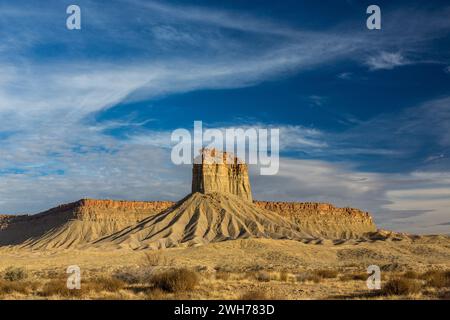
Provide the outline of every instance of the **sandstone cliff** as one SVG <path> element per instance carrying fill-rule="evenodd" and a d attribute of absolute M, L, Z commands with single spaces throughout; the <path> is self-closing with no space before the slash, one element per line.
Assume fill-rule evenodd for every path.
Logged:
<path fill-rule="evenodd" d="M 377 230 L 376 226 L 368 212 L 364 212 L 358 209 L 350 208 L 337 208 L 331 204 L 323 203 L 278 202 L 274 202 L 256 201 L 255 204 L 260 207 L 288 218 L 297 224 L 301 229 L 310 234 L 319 237 L 323 237 L 335 239 L 342 239 L 359 237 L 365 233 L 373 232 Z"/>
<path fill-rule="evenodd" d="M 198 192 L 205 194 L 214 192 L 223 193 L 227 193 L 235 195 L 247 201 L 252 201 L 252 196 L 248 173 L 248 169 L 246 164 L 241 162 L 238 158 L 231 155 L 225 152 L 220 152 L 214 149 L 203 149 L 201 154 L 199 163 L 195 163 L 193 166 L 192 193 Z"/>
<path fill-rule="evenodd" d="M 0 218 L 0 245 L 19 245 L 31 248 L 64 248 L 88 243 L 118 231 L 147 217 L 154 215 L 171 206 L 172 202 L 159 201 L 151 202 L 98 200 L 84 199 L 73 203 L 65 204 L 35 215 L 27 215 L 15 216 L 5 215 Z"/>

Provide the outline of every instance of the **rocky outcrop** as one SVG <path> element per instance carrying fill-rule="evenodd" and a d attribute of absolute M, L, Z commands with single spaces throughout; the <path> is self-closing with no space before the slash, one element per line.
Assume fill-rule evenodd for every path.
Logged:
<path fill-rule="evenodd" d="M 252 196 L 248 173 L 248 169 L 246 164 L 242 162 L 237 158 L 225 152 L 220 152 L 214 149 L 203 149 L 199 160 L 198 158 L 193 167 L 192 193 L 200 192 L 204 194 L 213 193 L 222 193 L 235 195 L 244 200 L 252 201 Z"/>
<path fill-rule="evenodd" d="M 257 206 L 276 213 L 293 221 L 302 230 L 308 233 L 319 237 L 323 237 L 335 239 L 359 237 L 366 233 L 373 232 L 377 230 L 376 226 L 368 212 L 364 212 L 358 209 L 350 208 L 338 208 L 330 204 L 324 203 L 320 203 L 280 202 L 274 202 L 256 201 L 255 203 Z"/>
<path fill-rule="evenodd" d="M 194 246 L 207 243 L 231 240 L 253 238 L 288 239 L 299 240 L 312 237 L 306 233 L 302 232 L 296 225 L 289 220 L 257 206 L 250 202 L 230 193 L 209 193 L 205 194 L 197 192 L 188 196 L 174 206 L 156 215 L 148 217 L 137 224 L 95 242 L 95 246 L 109 248 L 154 249 L 160 249 L 174 247 Z"/>
<path fill-rule="evenodd" d="M 133 222 L 137 222 L 149 216 L 160 212 L 174 205 L 174 202 L 168 201 L 151 201 L 147 202 L 139 201 L 128 201 L 106 200 L 83 199 L 77 202 L 77 207 L 74 212 L 78 219 L 86 221 L 96 221 L 121 220 L 132 223 Z"/>
<path fill-rule="evenodd" d="M 173 202 L 159 201 L 149 202 L 83 199 L 76 202 L 62 205 L 38 214 L 15 216 L 5 215 L 0 217 L 0 245 L 19 245 L 33 249 L 46 248 L 65 248 L 77 245 L 83 245 L 128 227 L 149 216 L 155 215 L 173 205 Z"/>

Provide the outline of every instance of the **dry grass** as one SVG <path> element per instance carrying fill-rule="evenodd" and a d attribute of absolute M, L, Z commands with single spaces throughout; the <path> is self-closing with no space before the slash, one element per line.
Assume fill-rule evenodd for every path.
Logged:
<path fill-rule="evenodd" d="M 279 274 L 279 280 L 283 282 L 287 282 L 288 280 L 288 273 L 285 271 L 281 271 Z"/>
<path fill-rule="evenodd" d="M 158 288 L 153 288 L 152 290 L 148 291 L 147 292 L 146 296 L 146 300 L 163 300 L 167 298 L 167 293 L 164 291 Z"/>
<path fill-rule="evenodd" d="M 318 274 L 307 272 L 302 272 L 304 273 L 297 274 L 296 277 L 296 281 L 299 282 L 306 282 L 310 281 L 315 283 L 319 283 L 320 282 L 322 278 L 317 275 Z"/>
<path fill-rule="evenodd" d="M 262 272 L 258 272 L 255 274 L 255 278 L 257 281 L 264 282 L 269 282 L 271 280 L 271 276 L 268 272 L 260 271 Z"/>
<path fill-rule="evenodd" d="M 421 275 L 419 278 L 426 281 L 427 286 L 435 288 L 445 288 L 450 287 L 450 270 L 446 270 L 448 271 L 429 271 Z"/>
<path fill-rule="evenodd" d="M 113 278 L 117 279 L 127 284 L 137 284 L 141 282 L 142 280 L 142 276 L 135 271 L 134 272 L 125 270 L 119 270 L 121 271 L 117 271 L 113 274 Z"/>
<path fill-rule="evenodd" d="M 143 266 L 146 267 L 167 266 L 172 266 L 174 262 L 173 259 L 171 259 L 166 256 L 160 251 L 152 251 L 154 252 L 144 253 Z"/>
<path fill-rule="evenodd" d="M 402 296 L 403 295 L 409 295 L 419 293 L 421 289 L 421 285 L 416 280 L 404 278 L 395 278 L 388 281 L 383 287 L 380 294 L 387 296 L 398 295 Z"/>
<path fill-rule="evenodd" d="M 260 290 L 253 290 L 245 293 L 239 297 L 239 300 L 268 300 L 269 298 L 265 291 Z"/>
<path fill-rule="evenodd" d="M 225 272 L 219 271 L 217 272 L 216 272 L 215 276 L 216 280 L 228 281 L 230 278 L 230 274 L 229 272 Z"/>
<path fill-rule="evenodd" d="M 85 284 L 84 285 L 88 291 L 92 291 L 99 292 L 103 291 L 112 292 L 116 292 L 126 287 L 126 283 L 123 281 L 113 277 L 108 277 L 103 276 L 92 279 Z"/>
<path fill-rule="evenodd" d="M 325 269 L 321 269 L 323 270 L 316 270 L 315 269 L 314 274 L 323 279 L 332 279 L 337 277 L 338 273 L 337 271 L 333 270 Z"/>
<path fill-rule="evenodd" d="M 52 280 L 48 281 L 50 282 L 45 283 L 40 293 L 41 296 L 46 297 L 56 296 L 61 297 L 69 297 L 78 298 L 82 296 L 82 290 L 74 289 L 69 289 L 68 290 L 66 281 L 64 281 L 60 279 L 56 279 Z"/>
<path fill-rule="evenodd" d="M 450 300 L 450 290 L 447 290 L 438 294 L 438 298 L 444 300 Z"/>
<path fill-rule="evenodd" d="M 414 271 L 408 271 L 403 274 L 404 279 L 405 278 L 410 279 L 420 279 L 420 274 Z"/>
<path fill-rule="evenodd" d="M 22 268 L 21 268 L 10 267 L 5 270 L 3 275 L 3 279 L 9 281 L 18 281 L 26 279 L 28 276 L 27 272 Z"/>
<path fill-rule="evenodd" d="M 184 268 L 182 269 L 177 269 L 166 271 L 156 274 L 152 277 L 151 282 L 155 287 L 168 292 L 174 292 L 192 290 L 198 285 L 199 281 L 199 276 L 194 272 L 190 270 Z"/>
<path fill-rule="evenodd" d="M 16 293 L 23 294 L 28 294 L 36 290 L 38 286 L 39 285 L 35 282 L 27 281 L 18 281 L 0 280 L 0 295 L 4 295 Z"/>
<path fill-rule="evenodd" d="M 350 274 L 346 274 L 342 275 L 339 279 L 342 281 L 366 281 L 369 276 L 368 274 L 364 273 L 352 273 Z"/>

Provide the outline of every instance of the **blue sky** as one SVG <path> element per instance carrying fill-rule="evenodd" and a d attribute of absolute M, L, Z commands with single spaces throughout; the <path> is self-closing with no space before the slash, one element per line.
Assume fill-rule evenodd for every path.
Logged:
<path fill-rule="evenodd" d="M 365 25 L 368 1 L 150 1 L 137 0 L 89 1 L 0 1 L 0 184 L 0 213 L 36 212 L 55 205 L 84 197 L 146 200 L 179 199 L 190 191 L 190 170 L 189 166 L 174 166 L 170 161 L 170 133 L 177 128 L 192 128 L 194 120 L 202 120 L 207 127 L 255 126 L 281 128 L 281 170 L 277 176 L 261 176 L 251 167 L 254 196 L 258 199 L 289 201 L 322 201 L 371 211 L 380 227 L 419 233 L 450 232 L 450 6 L 444 1 L 378 1 L 382 14 L 382 30 L 368 30 Z M 75 3 L 81 7 L 82 29 L 70 31 L 65 28 L 67 6 Z"/>

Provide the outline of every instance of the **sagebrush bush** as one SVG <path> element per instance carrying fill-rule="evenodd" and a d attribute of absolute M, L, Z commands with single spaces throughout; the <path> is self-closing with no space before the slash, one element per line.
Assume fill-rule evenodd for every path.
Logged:
<path fill-rule="evenodd" d="M 395 278 L 390 280 L 383 286 L 382 290 L 382 294 L 387 296 L 394 295 L 407 295 L 414 294 L 420 292 L 421 286 L 416 280 L 404 278 Z"/>
<path fill-rule="evenodd" d="M 261 290 L 255 290 L 247 292 L 240 296 L 239 300 L 268 300 L 269 298 L 265 292 Z"/>
<path fill-rule="evenodd" d="M 175 269 L 155 274 L 151 279 L 152 284 L 157 288 L 170 292 L 174 292 L 192 290 L 198 285 L 199 281 L 199 276 L 193 271 L 184 268 L 182 269 Z"/>
<path fill-rule="evenodd" d="M 82 293 L 82 290 L 76 289 L 68 289 L 67 287 L 67 283 L 65 280 L 59 279 L 53 279 L 46 283 L 43 287 L 40 293 L 41 296 L 48 297 L 52 296 L 71 297 L 80 297 Z"/>
<path fill-rule="evenodd" d="M 115 292 L 119 290 L 124 288 L 126 286 L 125 282 L 116 278 L 112 277 L 107 277 L 101 276 L 103 277 L 98 277 L 91 279 L 86 283 L 85 282 L 84 286 L 86 290 L 90 290 L 98 292 L 102 291 Z"/>
<path fill-rule="evenodd" d="M 173 259 L 171 259 L 165 256 L 162 252 L 158 251 L 153 251 L 155 252 L 145 253 L 143 261 L 143 266 L 146 267 L 166 266 L 170 266 L 173 265 Z"/>
<path fill-rule="evenodd" d="M 404 279 L 405 278 L 412 279 L 418 279 L 420 278 L 420 274 L 414 271 L 408 271 L 403 274 Z"/>
<path fill-rule="evenodd" d="M 430 271 L 426 272 L 420 276 L 421 279 L 426 280 L 426 285 L 432 287 L 437 288 L 441 288 L 450 287 L 450 270 L 446 270 L 448 271 Z"/>
<path fill-rule="evenodd" d="M 315 269 L 314 274 L 321 278 L 325 279 L 332 278 L 336 278 L 338 274 L 338 272 L 334 270 L 324 269 L 322 270 L 316 270 Z"/>
<path fill-rule="evenodd" d="M 37 289 L 37 285 L 35 282 L 23 281 L 18 281 L 0 280 L 0 295 L 16 293 L 26 294 Z"/>
<path fill-rule="evenodd" d="M 261 282 L 269 282 L 271 279 L 271 275 L 267 272 L 263 272 L 263 271 L 255 274 L 255 279 Z"/>
<path fill-rule="evenodd" d="M 345 274 L 340 277 L 340 280 L 343 281 L 348 281 L 352 280 L 359 281 L 365 281 L 368 279 L 369 275 L 366 273 L 353 273 L 349 274 Z"/>
<path fill-rule="evenodd" d="M 219 272 L 221 271 L 217 272 L 216 271 L 215 276 L 216 280 L 221 280 L 225 281 L 229 280 L 230 276 L 230 273 L 226 272 Z"/>
<path fill-rule="evenodd" d="M 298 282 L 302 282 L 311 281 L 315 283 L 318 283 L 323 279 L 316 274 L 307 272 L 304 272 L 296 275 L 296 281 Z"/>
<path fill-rule="evenodd" d="M 113 275 L 114 278 L 119 280 L 127 284 L 136 284 L 141 282 L 142 278 L 137 272 L 133 272 L 124 270 L 122 270 L 115 272 Z"/>
<path fill-rule="evenodd" d="M 11 268 L 7 268 L 4 272 L 3 279 L 4 279 L 8 281 L 18 281 L 26 279 L 28 276 L 27 272 L 22 268 L 18 268 L 10 267 Z"/>
<path fill-rule="evenodd" d="M 288 280 L 288 272 L 284 271 L 281 271 L 279 275 L 279 280 L 283 282 L 289 281 Z"/>
<path fill-rule="evenodd" d="M 163 300 L 165 299 L 167 294 L 162 290 L 158 288 L 153 288 L 153 290 L 147 291 L 147 293 L 145 297 L 146 300 Z"/>

